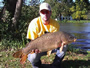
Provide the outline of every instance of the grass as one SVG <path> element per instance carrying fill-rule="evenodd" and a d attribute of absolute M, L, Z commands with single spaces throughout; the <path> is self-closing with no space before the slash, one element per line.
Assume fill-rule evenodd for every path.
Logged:
<path fill-rule="evenodd" d="M 83 54 L 78 53 L 80 54 L 74 53 L 70 53 L 72 54 L 68 53 L 64 59 L 62 64 L 63 68 L 90 68 L 90 54 L 85 54 L 87 55 Z"/>
<path fill-rule="evenodd" d="M 71 23 L 90 23 L 90 20 L 79 20 L 81 21 L 77 20 L 78 21 L 74 20 L 69 20 L 66 22 Z"/>
<path fill-rule="evenodd" d="M 65 58 L 63 59 L 62 66 L 64 68 L 90 68 L 90 52 L 89 52 L 86 54 L 81 53 L 79 52 L 75 52 L 67 51 Z M 25 64 L 23 65 L 21 65 L 19 61 L 20 59 L 13 58 L 12 55 L 16 50 L 17 49 L 9 48 L 8 49 L 4 49 L 0 50 L 0 68 L 32 68 L 31 63 L 27 60 Z M 41 57 L 42 63 L 45 64 L 51 64 L 53 61 L 55 57 L 55 53 L 54 53 L 49 56 L 51 57 L 43 56 Z"/>

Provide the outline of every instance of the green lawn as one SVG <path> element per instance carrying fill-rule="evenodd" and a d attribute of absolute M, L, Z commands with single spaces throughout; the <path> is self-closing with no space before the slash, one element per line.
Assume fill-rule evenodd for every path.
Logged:
<path fill-rule="evenodd" d="M 71 23 L 90 23 L 90 20 L 79 20 L 81 21 L 77 20 L 78 21 L 74 20 L 70 20 L 66 22 Z"/>
<path fill-rule="evenodd" d="M 65 58 L 63 59 L 62 66 L 64 68 L 90 68 L 90 52 L 89 52 L 86 54 L 79 53 L 75 53 L 70 51 L 69 50 L 66 54 Z M 27 60 L 25 64 L 23 65 L 21 65 L 19 61 L 20 59 L 13 58 L 12 55 L 16 50 L 14 49 L 9 49 L 11 48 L 4 50 L 0 50 L 0 68 L 32 68 L 31 63 Z M 43 56 L 41 57 L 42 63 L 45 64 L 51 64 L 52 63 L 55 56 L 55 53 L 54 53 L 49 56 L 51 57 Z"/>

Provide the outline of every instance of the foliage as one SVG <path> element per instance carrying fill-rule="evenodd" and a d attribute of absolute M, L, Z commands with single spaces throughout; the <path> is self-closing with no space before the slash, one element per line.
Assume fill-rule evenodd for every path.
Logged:
<path fill-rule="evenodd" d="M 70 10 L 72 13 L 73 20 L 74 19 L 78 19 L 78 20 L 82 19 L 86 19 L 87 17 L 86 13 L 87 13 L 86 5 L 85 1 L 84 3 L 83 0 L 77 1 L 79 0 L 76 0 L 75 5 L 70 8 Z"/>
<path fill-rule="evenodd" d="M 0 38 L 3 39 L 10 39 L 15 40 L 15 39 L 19 40 L 23 40 L 21 39 L 23 36 L 24 40 L 26 38 L 26 34 L 27 30 L 29 24 L 32 19 L 39 15 L 38 12 L 38 6 L 23 6 L 22 9 L 22 14 L 17 24 L 17 28 L 15 30 L 11 29 L 11 25 L 12 19 L 10 16 L 10 13 L 6 13 L 8 14 L 6 18 L 7 21 L 5 22 L 3 21 L 0 25 L 0 30 L 1 34 L 0 32 Z M 35 9 L 34 10 L 34 8 L 35 8 Z M 8 12 L 8 11 L 7 10 L 7 12 Z"/>
<path fill-rule="evenodd" d="M 45 0 L 45 2 L 49 3 L 51 5 L 52 11 L 52 16 L 51 17 L 55 19 L 56 18 L 59 16 L 60 18 L 61 15 L 65 16 L 69 16 L 70 14 L 69 9 L 73 3 L 71 2 L 66 2 L 66 0 L 65 1 L 61 0 L 63 1 L 61 2 L 58 0 L 59 1 L 55 0 Z"/>
<path fill-rule="evenodd" d="M 9 29 L 10 26 L 9 25 L 11 24 L 11 20 L 10 13 L 7 11 L 5 11 L 6 15 L 4 16 L 7 18 L 2 20 L 4 21 L 0 23 L 0 38 L 3 39 L 8 36 L 8 39 L 10 37 L 9 33 L 11 33 L 9 31 L 10 27 Z M 5 23 L 5 21 L 6 21 L 6 22 Z"/>

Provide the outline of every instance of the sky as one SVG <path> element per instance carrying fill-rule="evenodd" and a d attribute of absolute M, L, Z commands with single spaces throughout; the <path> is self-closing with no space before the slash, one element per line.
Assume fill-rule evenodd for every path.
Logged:
<path fill-rule="evenodd" d="M 0 7 L 3 7 L 3 3 L 1 2 L 4 0 L 0 0 Z M 26 0 L 27 5 L 29 1 L 32 1 L 30 0 Z M 41 0 L 39 1 L 43 1 L 45 0 Z M 73 0 L 74 2 L 76 1 L 74 0 Z M 90 0 L 89 1 L 90 3 Z"/>
<path fill-rule="evenodd" d="M 3 7 L 3 3 L 1 3 L 3 0 L 0 0 L 0 8 L 1 7 Z"/>

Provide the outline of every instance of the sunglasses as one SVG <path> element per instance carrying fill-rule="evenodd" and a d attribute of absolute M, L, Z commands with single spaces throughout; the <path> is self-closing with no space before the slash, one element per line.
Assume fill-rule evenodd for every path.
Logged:
<path fill-rule="evenodd" d="M 51 12 L 47 10 L 41 10 L 40 12 L 43 14 L 49 14 Z"/>

